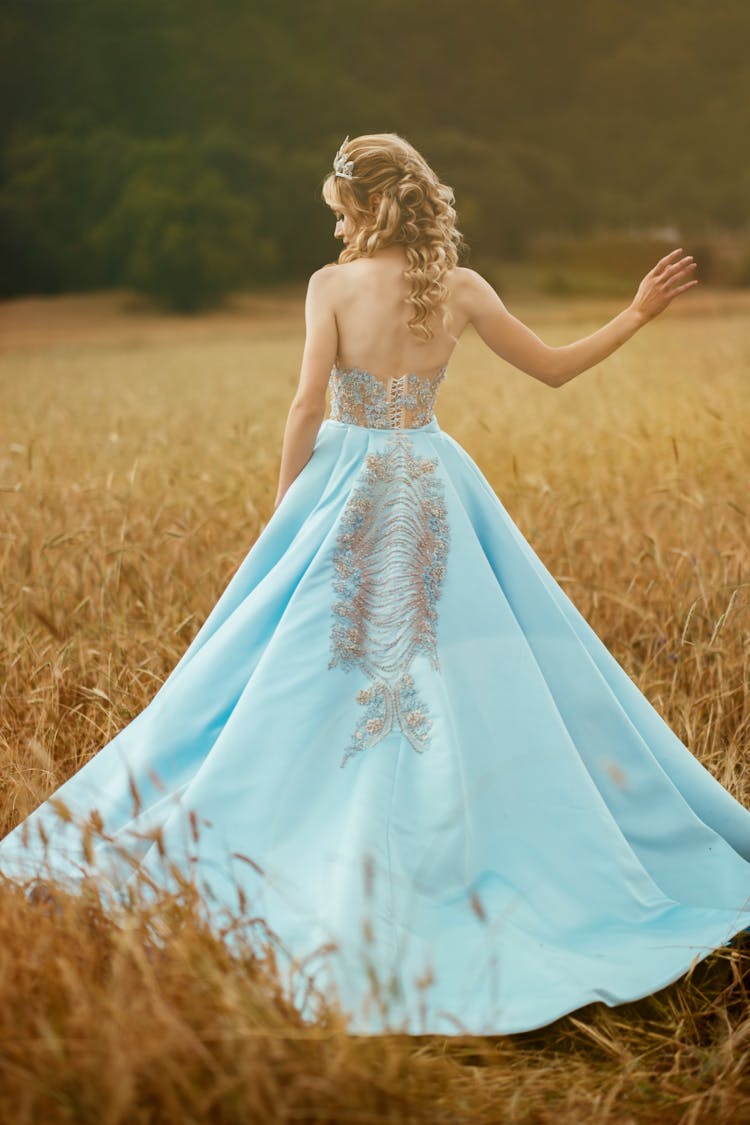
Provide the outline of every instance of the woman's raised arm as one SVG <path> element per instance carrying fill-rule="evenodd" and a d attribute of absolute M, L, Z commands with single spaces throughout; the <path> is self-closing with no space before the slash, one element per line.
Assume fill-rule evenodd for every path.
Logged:
<path fill-rule="evenodd" d="M 520 320 L 509 312 L 491 285 L 474 270 L 461 268 L 462 284 L 459 299 L 467 318 L 487 345 L 498 355 L 514 366 L 551 387 L 558 388 L 607 357 L 630 338 L 641 326 L 664 310 L 675 296 L 698 283 L 697 279 L 684 280 L 695 267 L 693 256 L 676 257 L 682 253 L 681 247 L 663 257 L 642 280 L 631 304 L 605 325 L 588 336 L 566 345 L 554 346 L 548 345 Z"/>

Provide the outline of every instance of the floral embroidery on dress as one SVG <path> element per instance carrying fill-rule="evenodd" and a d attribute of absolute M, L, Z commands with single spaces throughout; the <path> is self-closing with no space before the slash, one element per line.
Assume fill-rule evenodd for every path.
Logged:
<path fill-rule="evenodd" d="M 333 587 L 339 598 L 331 607 L 335 618 L 331 632 L 332 654 L 328 668 L 360 669 L 372 683 L 355 696 L 364 709 L 340 765 L 356 753 L 375 745 L 396 726 L 418 753 L 429 747 L 432 720 L 418 692 L 409 669 L 417 652 L 425 653 L 434 669 L 440 669 L 436 639 L 437 606 L 445 573 L 450 540 L 443 485 L 436 473 L 437 460 L 418 456 L 407 434 L 389 436 L 385 450 L 367 454 L 362 477 L 346 501 L 333 557 L 336 572 Z"/>
<path fill-rule="evenodd" d="M 415 428 L 426 424 L 432 419 L 437 394 L 441 381 L 445 378 L 447 364 L 434 373 L 426 376 L 411 372 L 386 380 L 375 377 L 370 372 L 355 367 L 347 370 L 334 365 L 330 377 L 331 399 L 331 419 L 372 428 L 389 429 L 403 427 Z"/>

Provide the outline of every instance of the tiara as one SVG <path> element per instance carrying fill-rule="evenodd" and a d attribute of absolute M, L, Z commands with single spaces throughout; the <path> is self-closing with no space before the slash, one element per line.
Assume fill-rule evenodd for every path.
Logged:
<path fill-rule="evenodd" d="M 348 134 L 334 158 L 333 165 L 335 175 L 345 178 L 354 179 L 353 170 L 354 164 L 353 160 L 347 161 L 342 151 L 349 139 Z"/>

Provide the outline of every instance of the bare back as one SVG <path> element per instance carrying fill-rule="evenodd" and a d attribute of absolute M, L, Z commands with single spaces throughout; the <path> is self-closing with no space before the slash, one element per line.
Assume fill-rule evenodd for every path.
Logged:
<path fill-rule="evenodd" d="M 445 280 L 451 294 L 447 304 L 452 316 L 447 332 L 443 327 L 440 314 L 433 314 L 428 323 L 435 335 L 428 341 L 421 340 L 407 325 L 413 306 L 407 301 L 410 287 L 404 275 L 406 256 L 401 247 L 392 247 L 373 256 L 337 265 L 335 283 L 330 290 L 338 331 L 338 366 L 344 369 L 360 368 L 383 380 L 410 372 L 427 375 L 446 365 L 468 320 L 454 297 L 457 270 L 450 270 Z"/>

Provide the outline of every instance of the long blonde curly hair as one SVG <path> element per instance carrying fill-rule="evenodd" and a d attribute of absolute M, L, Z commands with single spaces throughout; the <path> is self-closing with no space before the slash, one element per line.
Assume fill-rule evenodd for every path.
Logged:
<path fill-rule="evenodd" d="M 377 250 L 396 243 L 404 244 L 407 261 L 405 276 L 411 287 L 407 300 L 414 309 L 407 325 L 417 335 L 428 341 L 434 334 L 428 322 L 434 313 L 440 312 L 444 328 L 449 317 L 446 301 L 449 294 L 445 281 L 446 273 L 457 264 L 460 250 L 466 245 L 456 225 L 455 197 L 452 188 L 442 182 L 420 154 L 407 140 L 395 133 L 363 134 L 347 141 L 341 146 L 340 156 L 353 163 L 351 179 L 331 172 L 322 184 L 322 197 L 331 210 L 348 213 L 356 224 L 356 233 L 350 244 L 341 250 L 337 262 L 344 263 L 363 257 L 370 257 Z M 369 202 L 374 193 L 383 193 L 375 215 L 370 209 Z"/>

